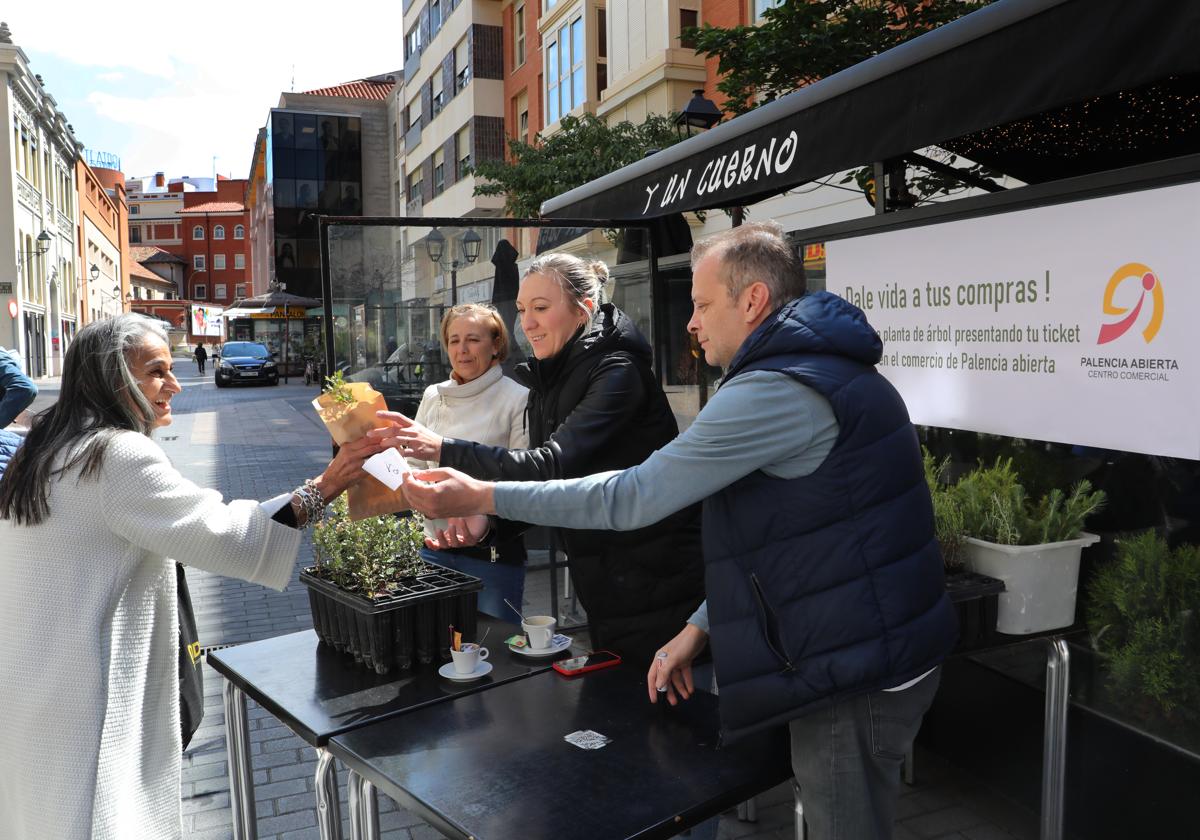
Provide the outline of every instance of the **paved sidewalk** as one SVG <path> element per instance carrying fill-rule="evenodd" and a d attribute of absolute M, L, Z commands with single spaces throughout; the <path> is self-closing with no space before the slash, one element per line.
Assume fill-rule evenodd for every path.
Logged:
<path fill-rule="evenodd" d="M 329 438 L 309 405 L 317 390 L 302 384 L 216 389 L 210 372 L 202 379 L 190 359 L 175 359 L 183 390 L 173 401 L 174 423 L 156 436 L 183 475 L 230 498 L 266 499 L 288 491 L 321 471 L 330 456 Z M 1005 840 L 1036 837 L 1036 821 L 967 782 L 954 768 L 917 751 L 918 785 L 903 788 L 896 828 L 896 840 Z M 250 703 L 249 717 L 259 836 L 265 840 L 317 839 L 314 788 L 315 752 L 256 704 Z M 298 569 L 311 562 L 311 543 L 306 537 L 292 582 L 283 593 L 192 569 L 187 570 L 203 646 L 244 643 L 312 627 L 306 591 L 298 582 Z M 185 839 L 194 840 L 232 838 L 220 676 L 205 665 L 205 721 L 184 756 L 182 794 Z M 740 823 L 732 812 L 721 819 L 717 838 L 778 839 L 794 837 L 791 785 L 783 785 L 759 797 L 757 823 Z M 432 827 L 380 796 L 382 836 L 394 840 L 423 840 L 440 836 Z M 530 577 L 525 600 L 548 609 L 548 578 L 543 572 Z M 57 397 L 57 379 L 41 380 L 35 411 L 49 406 Z M 349 819 L 342 771 L 343 817 Z"/>

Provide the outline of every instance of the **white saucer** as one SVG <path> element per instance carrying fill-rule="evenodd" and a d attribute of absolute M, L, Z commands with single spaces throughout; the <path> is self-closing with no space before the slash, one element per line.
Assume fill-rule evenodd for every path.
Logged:
<path fill-rule="evenodd" d="M 445 678 L 456 681 L 470 681 L 481 678 L 491 672 L 492 668 L 492 664 L 486 660 L 479 663 L 474 672 L 466 674 L 461 674 L 456 671 L 453 662 L 447 662 L 438 669 L 438 674 Z"/>
<path fill-rule="evenodd" d="M 534 649 L 528 646 L 524 647 L 517 647 L 512 645 L 508 645 L 509 650 L 520 655 L 532 658 L 539 658 L 554 655 L 568 649 L 572 643 L 572 638 L 561 634 L 556 634 L 549 647 L 541 649 Z"/>

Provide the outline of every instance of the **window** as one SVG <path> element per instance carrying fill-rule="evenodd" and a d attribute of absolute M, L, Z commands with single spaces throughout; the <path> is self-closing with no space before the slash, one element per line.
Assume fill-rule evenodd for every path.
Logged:
<path fill-rule="evenodd" d="M 405 60 L 420 53 L 422 48 L 421 35 L 421 28 L 418 22 L 407 34 L 405 42 Z"/>
<path fill-rule="evenodd" d="M 214 270 L 224 270 L 226 267 L 226 256 L 223 254 L 214 254 Z"/>
<path fill-rule="evenodd" d="M 193 255 L 193 269 L 196 271 L 202 271 L 206 270 L 206 263 L 204 255 Z"/>
<path fill-rule="evenodd" d="M 524 3 L 521 3 L 516 6 L 514 13 L 514 69 L 524 65 L 526 58 L 525 10 Z"/>
<path fill-rule="evenodd" d="M 455 88 L 456 92 L 463 90 L 470 79 L 470 60 L 469 41 L 465 36 L 455 47 L 455 62 L 454 66 L 456 71 Z"/>
<path fill-rule="evenodd" d="M 246 297 L 246 284 L 235 284 L 235 299 L 241 299 Z"/>
<path fill-rule="evenodd" d="M 205 238 L 203 226 L 197 225 L 193 227 L 192 236 L 194 240 L 202 240 Z"/>
<path fill-rule="evenodd" d="M 411 202 L 416 201 L 421 198 L 422 176 L 421 170 L 418 169 L 408 175 L 408 200 Z"/>
<path fill-rule="evenodd" d="M 469 124 L 458 131 L 455 140 L 456 160 L 457 166 L 455 175 L 459 178 L 465 177 L 466 172 L 472 165 L 472 155 L 470 125 Z"/>
<path fill-rule="evenodd" d="M 225 284 L 214 284 L 214 299 L 221 300 L 226 299 L 227 285 Z"/>
<path fill-rule="evenodd" d="M 213 230 L 213 240 L 225 240 L 225 229 L 223 225 L 216 225 Z"/>
<path fill-rule="evenodd" d="M 607 87 L 607 37 L 606 14 L 605 9 L 598 9 L 597 14 L 597 42 L 598 40 L 596 71 L 597 89 L 596 97 L 598 100 Z"/>
<path fill-rule="evenodd" d="M 409 104 L 406 110 L 406 115 L 407 129 L 411 129 L 420 124 L 421 110 L 421 99 L 418 94 Z"/>
<path fill-rule="evenodd" d="M 444 191 L 445 181 L 445 155 L 443 149 L 438 149 L 434 154 L 433 159 L 434 169 L 433 173 L 434 185 L 433 194 L 435 197 L 439 195 Z"/>
<path fill-rule="evenodd" d="M 436 116 L 442 109 L 445 99 L 442 67 L 438 67 L 434 72 L 430 82 L 431 86 L 432 100 L 431 117 Z"/>
<path fill-rule="evenodd" d="M 684 35 L 684 30 L 698 26 L 698 12 L 693 9 L 679 9 L 680 33 L 680 46 L 684 48 L 695 49 L 695 40 Z"/>
<path fill-rule="evenodd" d="M 201 283 L 194 286 L 194 299 L 201 299 L 199 300 L 207 299 L 207 288 L 206 284 Z"/>
<path fill-rule="evenodd" d="M 239 224 L 234 227 L 234 240 L 240 240 L 244 239 L 245 235 L 245 229 L 243 225 Z"/>
<path fill-rule="evenodd" d="M 140 244 L 142 241 L 142 233 L 141 226 L 131 225 L 129 230 L 130 242 L 132 244 Z"/>
<path fill-rule="evenodd" d="M 547 124 L 555 123 L 564 115 L 583 104 L 585 97 L 584 52 L 584 36 L 583 19 L 579 17 L 559 28 L 546 46 L 547 62 Z"/>
<path fill-rule="evenodd" d="M 429 7 L 430 29 L 431 37 L 440 29 L 442 22 L 442 7 L 441 0 L 430 0 Z"/>
<path fill-rule="evenodd" d="M 130 205 L 129 210 L 130 215 L 140 215 L 140 206 L 135 204 L 136 205 Z"/>
<path fill-rule="evenodd" d="M 514 99 L 514 110 L 516 121 L 518 127 L 517 134 L 517 138 L 527 142 L 529 125 L 528 112 L 529 108 L 528 101 L 528 90 L 524 90 Z"/>
<path fill-rule="evenodd" d="M 754 17 L 756 21 L 762 19 L 767 9 L 775 8 L 781 5 L 782 0 L 754 0 Z"/>
<path fill-rule="evenodd" d="M 245 267 L 245 254 L 234 254 L 234 268 L 238 270 L 243 270 Z"/>

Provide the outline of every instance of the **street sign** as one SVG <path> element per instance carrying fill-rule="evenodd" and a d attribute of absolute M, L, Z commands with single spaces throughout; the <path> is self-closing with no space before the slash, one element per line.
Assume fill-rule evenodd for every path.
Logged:
<path fill-rule="evenodd" d="M 14 290 L 14 286 L 12 282 L 0 282 L 0 294 L 13 294 Z"/>

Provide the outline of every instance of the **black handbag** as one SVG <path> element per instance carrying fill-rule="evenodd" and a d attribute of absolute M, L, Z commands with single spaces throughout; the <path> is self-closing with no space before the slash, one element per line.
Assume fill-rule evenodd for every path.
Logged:
<path fill-rule="evenodd" d="M 180 717 L 182 748 L 186 749 L 199 726 L 204 714 L 204 696 L 201 651 L 193 608 L 183 565 L 176 563 L 179 625 L 179 671 Z"/>

